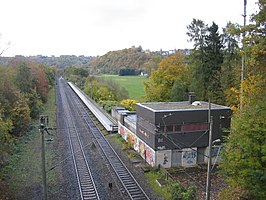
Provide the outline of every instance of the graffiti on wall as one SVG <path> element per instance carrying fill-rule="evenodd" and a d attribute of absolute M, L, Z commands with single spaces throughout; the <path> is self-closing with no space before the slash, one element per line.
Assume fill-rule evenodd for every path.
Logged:
<path fill-rule="evenodd" d="M 146 162 L 152 166 L 155 166 L 155 151 L 151 148 L 134 134 L 130 130 L 123 126 L 119 123 L 119 134 L 128 142 L 129 142 L 134 149 L 136 151 L 140 154 L 142 158 L 146 160 Z"/>
<path fill-rule="evenodd" d="M 214 146 L 213 148 L 212 146 L 211 154 L 212 160 L 212 164 L 217 163 L 215 162 L 220 162 L 221 160 L 220 150 L 221 152 L 221 146 Z M 205 152 L 206 158 L 205 156 L 204 160 L 207 164 L 208 161 L 208 157 L 206 156 L 209 156 L 209 147 L 206 147 Z"/>
<path fill-rule="evenodd" d="M 124 127 L 120 125 L 120 122 L 119 124 L 119 130 L 118 128 L 119 132 L 119 133 L 126 141 L 126 136 L 127 138 Z"/>
<path fill-rule="evenodd" d="M 157 165 L 160 165 L 166 168 L 172 167 L 171 166 L 171 150 L 166 150 L 162 151 L 157 151 Z"/>
<path fill-rule="evenodd" d="M 197 161 L 197 148 L 185 148 L 187 149 L 183 149 L 182 152 L 182 166 L 191 166 L 196 165 Z"/>
<path fill-rule="evenodd" d="M 148 163 L 152 166 L 155 166 L 155 151 L 153 150 L 141 140 L 139 138 L 139 147 L 138 145 L 139 152 L 143 159 L 145 159 L 147 163 Z"/>

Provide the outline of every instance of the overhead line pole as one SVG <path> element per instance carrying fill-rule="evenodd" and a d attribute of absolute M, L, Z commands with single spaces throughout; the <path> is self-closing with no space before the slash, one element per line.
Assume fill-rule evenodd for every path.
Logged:
<path fill-rule="evenodd" d="M 41 150 L 42 166 L 42 173 L 43 189 L 43 196 L 44 200 L 47 200 L 47 190 L 46 173 L 46 167 L 45 163 L 46 165 L 45 156 L 45 139 L 44 135 L 45 127 L 46 116 L 41 116 L 40 119 L 41 124 L 40 125 L 40 130 L 39 128 L 41 135 Z"/>
<path fill-rule="evenodd" d="M 246 67 L 246 62 L 244 49 L 245 45 L 244 44 L 245 30 L 244 30 L 243 34 L 242 43 L 242 57 L 241 74 L 241 86 L 240 103 L 240 108 L 242 111 L 243 103 L 243 83 L 245 79 Z M 246 24 L 246 12 L 247 0 L 244 0 L 244 15 L 243 13 L 244 22 L 243 26 L 245 29 Z"/>
<path fill-rule="evenodd" d="M 210 200 L 210 196 L 211 182 L 211 166 L 212 158 L 211 154 L 212 146 L 212 131 L 213 119 L 211 115 L 211 103 L 209 98 L 209 109 L 208 113 L 209 129 L 209 141 L 208 158 L 207 174 L 206 189 L 206 200 Z"/>

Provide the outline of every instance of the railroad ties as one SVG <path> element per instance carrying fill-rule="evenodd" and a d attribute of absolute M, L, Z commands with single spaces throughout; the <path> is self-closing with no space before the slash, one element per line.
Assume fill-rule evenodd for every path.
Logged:
<path fill-rule="evenodd" d="M 89 115 L 87 111 L 87 107 L 83 104 L 77 96 L 76 95 L 74 102 L 76 102 L 77 107 L 78 111 L 87 125 L 104 154 L 109 163 L 110 164 L 121 183 L 128 194 L 130 198 L 136 200 L 149 199 L 149 198 L 141 187 L 128 169 L 116 153 L 97 126 Z M 80 101 L 80 103 L 77 102 Z"/>
<path fill-rule="evenodd" d="M 81 142 L 79 135 L 79 133 L 74 121 L 73 116 L 71 112 L 67 96 L 66 95 L 64 87 L 66 87 L 63 80 L 60 80 L 59 85 L 59 91 L 61 96 L 65 118 L 65 125 L 67 132 L 69 140 L 74 166 L 79 188 L 80 194 L 81 199 L 86 200 L 96 200 L 100 199 L 92 176 L 91 171 L 86 158 Z"/>

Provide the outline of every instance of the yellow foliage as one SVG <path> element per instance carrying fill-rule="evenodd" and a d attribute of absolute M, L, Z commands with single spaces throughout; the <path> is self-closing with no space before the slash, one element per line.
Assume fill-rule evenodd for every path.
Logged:
<path fill-rule="evenodd" d="M 133 99 L 125 99 L 120 102 L 121 106 L 122 106 L 131 111 L 135 111 L 136 109 L 136 105 L 137 101 Z"/>
<path fill-rule="evenodd" d="M 176 80 L 180 77 L 187 73 L 188 69 L 186 64 L 185 61 L 185 57 L 182 53 L 178 52 L 164 59 L 163 59 L 159 65 L 158 69 L 156 71 L 152 71 L 149 81 L 145 82 L 145 86 L 146 98 L 149 101 L 168 101 L 170 100 L 170 96 L 171 90 Z"/>
<path fill-rule="evenodd" d="M 261 93 L 266 90 L 266 81 L 263 77 L 262 75 L 249 75 L 247 79 L 242 82 L 243 93 L 243 97 L 242 102 L 243 100 L 243 106 L 244 106 L 249 103 L 251 103 L 250 101 L 256 97 L 260 96 Z"/>

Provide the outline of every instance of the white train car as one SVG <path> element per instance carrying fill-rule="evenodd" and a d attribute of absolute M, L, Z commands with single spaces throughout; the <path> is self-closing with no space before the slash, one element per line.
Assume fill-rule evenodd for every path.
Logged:
<path fill-rule="evenodd" d="M 83 102 L 90 110 L 99 121 L 104 127 L 107 131 L 111 133 L 113 132 L 117 132 L 118 126 L 117 128 L 117 124 L 116 124 L 111 120 L 104 114 L 103 113 L 99 108 L 92 103 L 86 96 L 77 86 L 70 82 L 68 82 L 69 85 L 73 90 L 79 97 Z"/>

